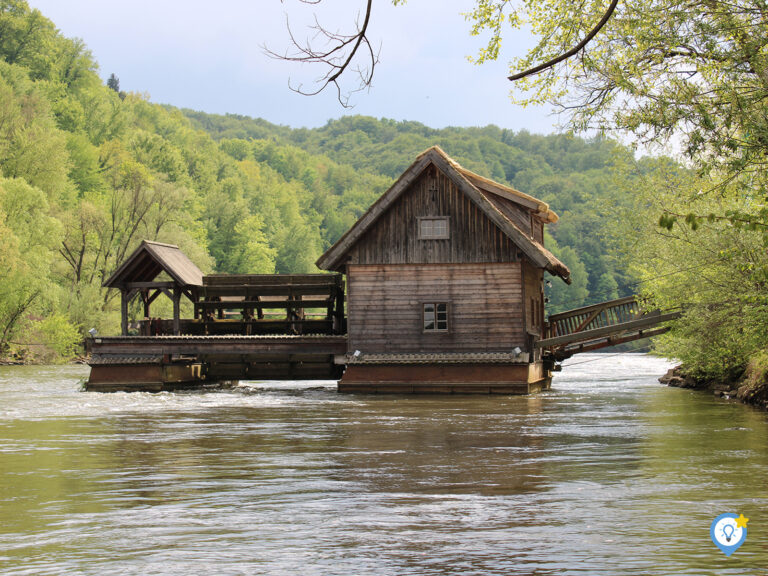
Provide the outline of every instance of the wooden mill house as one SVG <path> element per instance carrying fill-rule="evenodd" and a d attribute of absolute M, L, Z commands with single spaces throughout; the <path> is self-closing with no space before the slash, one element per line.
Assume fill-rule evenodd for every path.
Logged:
<path fill-rule="evenodd" d="M 544 272 L 570 283 L 570 270 L 544 247 L 544 225 L 558 221 L 545 202 L 464 169 L 435 146 L 418 156 L 402 175 L 316 263 L 331 274 L 277 275 L 204 275 L 174 246 L 144 241 L 104 285 L 121 290 L 123 336 L 94 338 L 89 390 L 163 390 L 225 380 L 306 379 L 339 379 L 339 392 L 527 393 L 548 388 L 555 363 L 574 354 L 665 332 L 669 327 L 651 328 L 676 317 L 679 313 L 642 312 L 633 296 L 545 317 Z M 150 304 L 162 293 L 172 298 L 173 320 L 150 319 Z M 138 335 L 129 335 L 129 302 L 140 296 L 145 319 L 138 322 Z M 182 295 L 192 302 L 194 318 L 180 318 Z"/>
<path fill-rule="evenodd" d="M 544 247 L 544 225 L 558 219 L 544 202 L 462 168 L 437 146 L 426 150 L 335 245 L 316 262 L 319 268 L 346 274 L 348 315 L 348 365 L 339 385 L 339 391 L 476 392 L 525 393 L 549 386 L 549 375 L 533 342 L 542 337 L 544 322 L 544 271 L 570 282 L 570 271 Z"/>

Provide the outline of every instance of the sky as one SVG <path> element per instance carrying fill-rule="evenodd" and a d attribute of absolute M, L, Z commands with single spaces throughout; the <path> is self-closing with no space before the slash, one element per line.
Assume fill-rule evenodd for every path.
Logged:
<path fill-rule="evenodd" d="M 508 32 L 499 62 L 477 66 L 466 61 L 483 45 L 483 39 L 469 36 L 470 25 L 461 14 L 475 3 L 469 0 L 411 0 L 404 6 L 392 6 L 390 0 L 377 0 L 374 4 L 369 36 L 380 53 L 371 90 L 352 95 L 353 109 L 343 109 L 332 89 L 312 98 L 291 92 L 288 82 L 309 84 L 322 70 L 272 59 L 264 53 L 264 45 L 281 54 L 291 45 L 285 22 L 287 17 L 296 36 L 305 39 L 310 33 L 307 26 L 316 11 L 320 22 L 329 29 L 353 30 L 356 16 L 364 9 L 365 0 L 325 0 L 317 6 L 293 0 L 47 0 L 27 0 L 55 23 L 64 36 L 82 38 L 94 55 L 104 79 L 115 73 L 123 90 L 148 94 L 153 102 L 219 114 L 230 113 L 263 118 L 273 123 L 297 127 L 316 127 L 345 114 L 360 114 L 389 119 L 418 121 L 432 127 L 496 125 L 505 128 L 542 133 L 556 132 L 557 118 L 546 108 L 523 108 L 511 103 L 507 61 L 533 44 L 527 33 Z"/>

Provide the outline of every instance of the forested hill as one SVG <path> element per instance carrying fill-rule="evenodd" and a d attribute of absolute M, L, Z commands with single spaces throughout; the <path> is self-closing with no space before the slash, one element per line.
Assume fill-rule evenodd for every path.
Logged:
<path fill-rule="evenodd" d="M 354 168 L 355 172 L 385 176 L 390 182 L 398 177 L 419 153 L 436 143 L 466 168 L 544 200 L 561 216 L 560 222 L 549 227 L 548 247 L 573 270 L 574 284 L 569 287 L 553 283 L 550 310 L 555 311 L 608 299 L 631 292 L 633 282 L 611 256 L 608 227 L 630 199 L 616 191 L 615 164 L 635 164 L 631 152 L 613 141 L 599 138 L 588 140 L 562 135 L 543 136 L 495 127 L 433 129 L 417 122 L 404 122 L 360 116 L 347 116 L 315 129 L 293 129 L 238 115 L 213 115 L 183 109 L 196 126 L 212 135 L 222 147 L 249 148 L 257 160 L 268 164 L 290 180 L 300 171 L 303 153 L 325 157 L 340 165 Z"/>
<path fill-rule="evenodd" d="M 611 165 L 618 157 L 632 163 L 631 154 L 607 140 L 584 141 L 563 136 L 538 136 L 491 127 L 432 129 L 417 123 L 347 117 L 315 130 L 282 128 L 260 120 L 231 116 L 211 116 L 154 104 L 143 95 L 121 92 L 117 76 L 106 85 L 98 75 L 96 61 L 81 41 L 65 38 L 48 19 L 21 0 L 0 0 L 0 268 L 0 356 L 42 342 L 45 351 L 65 357 L 84 332 L 93 326 L 106 335 L 119 329 L 118 301 L 100 285 L 143 238 L 178 244 L 206 272 L 314 272 L 314 260 L 360 216 L 420 152 L 437 143 L 468 169 L 515 186 L 550 203 L 561 216 L 548 246 L 571 267 L 576 281 L 570 288 L 554 281 L 553 309 L 614 297 L 629 280 L 609 256 L 604 240 L 614 205 L 624 201 L 612 191 Z M 158 314 L 165 303 L 157 301 Z"/>

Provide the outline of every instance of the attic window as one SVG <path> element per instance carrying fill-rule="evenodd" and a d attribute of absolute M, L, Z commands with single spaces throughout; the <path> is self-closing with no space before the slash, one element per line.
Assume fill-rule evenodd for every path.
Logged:
<path fill-rule="evenodd" d="M 443 216 L 441 217 L 423 217 L 419 218 L 419 238 L 423 240 L 436 239 L 449 239 L 449 220 L 447 216 Z"/>

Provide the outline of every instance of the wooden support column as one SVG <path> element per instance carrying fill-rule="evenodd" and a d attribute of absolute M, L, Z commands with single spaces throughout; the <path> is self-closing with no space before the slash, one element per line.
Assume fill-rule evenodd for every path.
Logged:
<path fill-rule="evenodd" d="M 129 297 L 127 289 L 121 289 L 121 329 L 123 337 L 128 335 L 128 309 Z"/>
<path fill-rule="evenodd" d="M 179 286 L 174 286 L 173 291 L 173 334 L 177 336 L 180 334 L 180 306 L 181 290 Z"/>
<path fill-rule="evenodd" d="M 141 289 L 141 295 L 143 303 L 144 317 L 148 319 L 150 316 L 150 306 L 149 289 Z"/>
<path fill-rule="evenodd" d="M 337 334 L 342 334 L 344 331 L 344 299 L 345 301 L 344 292 L 344 282 L 340 275 L 339 277 L 336 289 L 335 302 L 335 314 L 333 332 Z"/>

